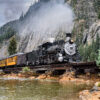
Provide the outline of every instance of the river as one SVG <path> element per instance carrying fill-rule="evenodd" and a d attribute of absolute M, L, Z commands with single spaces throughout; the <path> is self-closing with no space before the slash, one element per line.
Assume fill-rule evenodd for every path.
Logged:
<path fill-rule="evenodd" d="M 78 95 L 78 94 L 81 90 L 88 89 L 92 86 L 89 86 L 85 84 L 77 85 L 76 83 L 72 83 L 60 84 L 60 83 L 56 81 L 52 81 L 48 80 L 47 81 L 39 80 L 23 80 L 25 79 L 19 80 L 15 80 L 9 79 L 11 80 L 4 79 L 0 79 L 0 100 L 79 100 Z"/>

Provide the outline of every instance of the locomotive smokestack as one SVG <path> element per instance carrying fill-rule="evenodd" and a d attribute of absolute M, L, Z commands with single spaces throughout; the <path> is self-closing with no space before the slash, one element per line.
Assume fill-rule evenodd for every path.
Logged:
<path fill-rule="evenodd" d="M 71 37 L 71 33 L 66 33 L 66 37 Z"/>
<path fill-rule="evenodd" d="M 66 42 L 70 42 L 69 41 L 71 38 L 71 33 L 66 33 Z"/>

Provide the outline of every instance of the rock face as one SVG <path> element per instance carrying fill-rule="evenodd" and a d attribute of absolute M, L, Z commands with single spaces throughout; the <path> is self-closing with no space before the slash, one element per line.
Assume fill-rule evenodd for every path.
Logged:
<path fill-rule="evenodd" d="M 82 39 L 84 42 L 86 39 L 86 42 L 91 43 L 92 39 L 95 39 L 97 34 L 99 34 L 100 36 L 100 20 L 98 18 L 98 13 L 99 9 L 98 7 L 98 3 L 96 3 L 100 0 L 65 0 L 65 2 L 69 3 L 72 7 L 75 13 L 75 18 L 76 16 L 74 23 L 75 21 L 74 27 L 72 32 L 76 35 L 74 36 L 78 36 L 82 35 L 83 36 Z M 24 24 L 27 22 L 27 18 L 30 17 L 30 18 L 35 15 L 39 8 L 42 4 L 42 2 L 46 3 L 51 0 L 41 0 L 41 2 L 39 3 L 37 3 L 33 6 L 34 5 L 30 6 L 30 7 L 28 11 L 23 17 L 23 14 L 20 18 L 20 19 L 10 22 L 6 24 L 0 28 L 0 34 L 4 34 L 7 30 L 10 26 L 11 27 L 19 33 L 19 28 Z M 18 43 L 18 52 L 27 52 L 31 51 L 38 46 L 34 45 L 36 44 L 34 40 L 36 39 L 33 39 L 37 37 L 34 37 L 33 33 L 28 33 L 31 35 L 27 35 L 20 38 L 21 39 L 17 41 Z M 7 45 L 5 44 L 3 44 L 0 49 L 0 51 L 4 50 L 6 52 L 2 53 L 2 56 L 7 56 Z M 63 38 L 63 39 L 65 38 L 65 34 L 61 32 L 56 36 L 56 39 L 60 39 Z M 38 45 L 42 43 L 43 39 L 42 37 L 37 43 Z M 26 26 L 25 25 L 25 30 L 27 29 L 28 30 Z M 28 22 L 30 21 L 29 19 Z"/>
<path fill-rule="evenodd" d="M 87 37 L 88 42 L 92 43 L 91 42 L 93 41 L 90 41 L 94 38 L 95 40 L 96 38 L 97 33 L 100 37 L 100 20 L 97 20 L 97 21 L 93 23 L 90 27 L 88 31 L 88 39 Z"/>
<path fill-rule="evenodd" d="M 98 20 L 98 13 L 99 7 L 97 10 L 98 2 L 97 4 L 98 0 L 74 0 L 76 1 L 72 0 L 71 0 L 70 5 L 71 3 L 71 7 L 72 5 L 75 12 L 76 18 L 74 27 L 73 31 L 74 33 L 79 35 L 83 35 L 83 42 L 85 38 L 86 40 L 87 38 L 87 42 L 91 42 L 93 38 L 94 39 L 95 38 L 97 33 L 100 35 L 100 30 L 99 26 L 100 24 L 100 20 Z"/>
<path fill-rule="evenodd" d="M 5 42 L 1 45 L 0 52 L 0 58 L 7 57 L 8 55 L 8 50 L 7 52 L 8 44 L 9 43 Z M 7 43 L 7 44 L 6 45 L 6 43 Z"/>

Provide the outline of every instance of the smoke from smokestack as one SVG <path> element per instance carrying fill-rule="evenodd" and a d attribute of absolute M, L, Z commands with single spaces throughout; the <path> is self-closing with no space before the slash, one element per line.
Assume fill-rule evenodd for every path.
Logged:
<path fill-rule="evenodd" d="M 34 43 L 31 45 L 36 45 L 36 43 L 42 42 L 47 40 L 49 38 L 54 37 L 52 38 L 56 37 L 59 32 L 67 33 L 72 31 L 73 26 L 74 14 L 72 9 L 68 4 L 63 1 L 65 0 L 39 0 L 38 3 L 37 3 L 30 7 L 32 8 L 28 10 L 31 11 L 31 14 L 28 13 L 27 18 L 24 23 L 20 26 L 19 33 L 21 33 L 22 36 L 26 36 L 27 35 L 32 34 L 32 38 L 34 41 Z"/>
<path fill-rule="evenodd" d="M 38 10 L 35 12 L 33 11 L 29 18 L 28 17 L 26 23 L 24 23 L 24 27 L 23 25 L 22 30 L 23 32 L 20 33 L 25 34 L 30 33 L 32 32 L 40 34 L 55 34 L 59 32 L 59 31 L 66 32 L 71 32 L 72 28 L 73 28 L 73 24 L 74 16 L 73 12 L 70 6 L 69 5 L 64 3 L 64 0 L 47 0 L 45 1 L 50 1 L 48 2 L 41 2 L 44 1 L 46 0 L 41 0 L 39 3 L 41 4 L 39 5 L 38 3 L 38 8 L 37 6 Z"/>

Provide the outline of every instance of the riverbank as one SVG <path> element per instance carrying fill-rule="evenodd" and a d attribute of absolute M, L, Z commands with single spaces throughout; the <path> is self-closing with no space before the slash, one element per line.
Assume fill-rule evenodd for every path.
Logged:
<path fill-rule="evenodd" d="M 52 80 L 56 80 L 61 83 L 66 84 L 66 82 L 77 82 L 77 84 L 84 84 L 82 83 L 90 84 L 100 81 L 100 77 L 99 77 L 96 75 L 97 76 L 93 75 L 89 76 L 85 75 L 78 75 L 77 79 L 72 72 L 71 74 L 70 72 L 68 73 L 62 74 L 64 75 L 55 76 L 47 74 L 42 74 L 38 75 L 31 72 L 24 72 L 26 73 L 22 73 L 14 74 L 15 73 L 7 74 L 1 74 L 0 76 L 4 78 L 15 79 L 25 78 L 33 80 L 35 79 L 42 80 L 40 79 L 45 80 L 45 79 Z"/>

